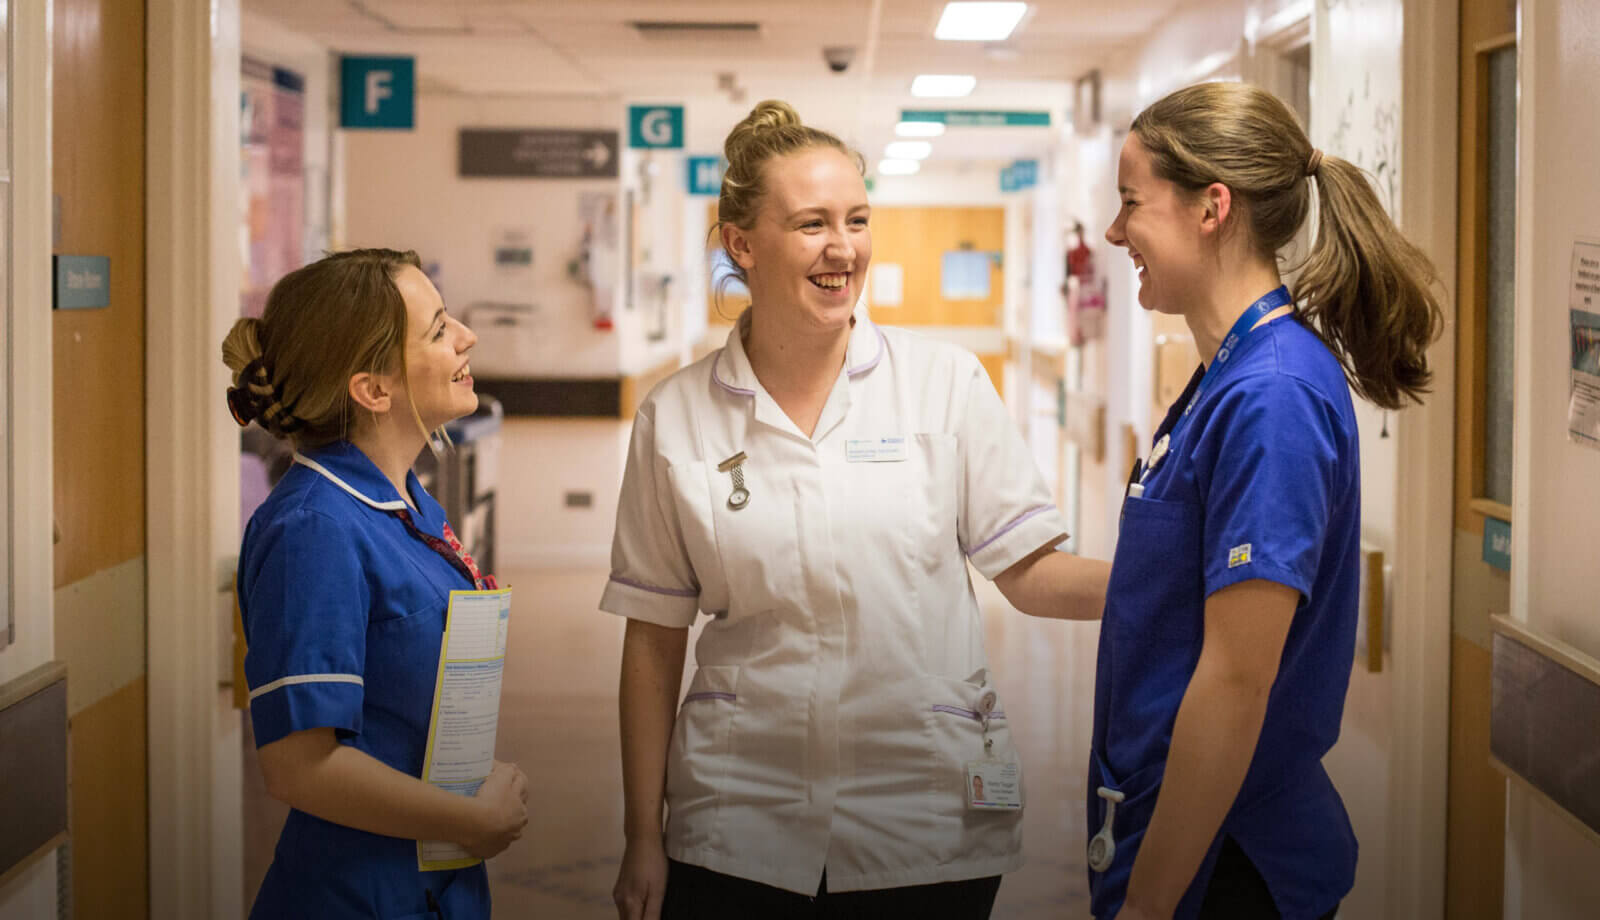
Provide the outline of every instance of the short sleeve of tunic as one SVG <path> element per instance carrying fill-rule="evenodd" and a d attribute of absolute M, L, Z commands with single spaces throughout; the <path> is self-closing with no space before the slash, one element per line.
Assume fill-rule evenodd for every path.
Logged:
<path fill-rule="evenodd" d="M 1335 502 L 1351 485 L 1348 466 L 1340 458 L 1345 429 L 1332 402 L 1303 380 L 1284 374 L 1259 374 L 1240 379 L 1218 394 L 1216 406 L 1207 415 L 1192 452 L 1204 507 L 1202 542 L 1203 574 L 1206 596 L 1238 582 L 1259 578 L 1291 587 L 1309 602 Z"/>
<path fill-rule="evenodd" d="M 1065 524 L 1025 442 L 981 364 L 967 353 L 960 364 L 966 384 L 965 410 L 959 432 L 961 470 L 958 536 L 970 560 L 982 575 L 991 580 L 1043 545 L 1066 537 Z"/>
<path fill-rule="evenodd" d="M 268 524 L 246 550 L 246 572 L 239 585 L 247 640 L 245 670 L 250 689 L 250 708 L 257 746 L 263 746 L 298 731 L 329 726 L 346 735 L 361 732 L 367 624 L 371 598 L 352 525 L 313 509 L 293 509 Z"/>
<path fill-rule="evenodd" d="M 681 532 L 665 463 L 657 453 L 653 420 L 642 411 L 635 417 L 619 500 L 612 552 L 611 573 L 599 607 L 605 611 L 667 627 L 686 627 L 692 624 L 699 606 L 699 590 Z"/>

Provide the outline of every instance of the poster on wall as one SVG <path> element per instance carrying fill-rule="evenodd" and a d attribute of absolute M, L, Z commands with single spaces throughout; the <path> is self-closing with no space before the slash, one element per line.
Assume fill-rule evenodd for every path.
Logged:
<path fill-rule="evenodd" d="M 300 74 L 247 57 L 241 61 L 241 183 L 246 194 L 245 219 L 241 241 L 244 266 L 241 300 L 241 315 L 259 316 L 273 282 L 306 262 L 302 241 L 305 191 L 304 148 L 304 79 Z"/>
<path fill-rule="evenodd" d="M 1600 243 L 1579 241 L 1575 243 L 1572 259 L 1569 305 L 1571 351 L 1568 423 L 1569 440 L 1600 450 Z"/>

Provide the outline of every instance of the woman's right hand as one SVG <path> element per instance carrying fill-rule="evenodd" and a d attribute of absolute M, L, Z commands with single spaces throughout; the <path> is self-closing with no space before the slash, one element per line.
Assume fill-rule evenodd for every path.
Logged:
<path fill-rule="evenodd" d="M 520 837 L 528 821 L 526 802 L 528 793 L 526 777 L 516 765 L 496 761 L 489 775 L 480 786 L 474 797 L 474 804 L 479 807 L 474 832 L 470 839 L 459 841 L 464 848 L 475 857 L 487 859 L 500 853 Z"/>
<path fill-rule="evenodd" d="M 659 920 L 668 876 L 668 860 L 661 837 L 656 834 L 628 840 L 613 895 L 620 920 Z"/>

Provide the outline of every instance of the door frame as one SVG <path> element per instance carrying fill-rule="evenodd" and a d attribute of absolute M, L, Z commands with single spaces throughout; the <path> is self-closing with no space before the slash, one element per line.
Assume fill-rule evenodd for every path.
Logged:
<path fill-rule="evenodd" d="M 240 718 L 228 702 L 221 652 L 230 640 L 231 575 L 238 534 L 238 437 L 222 397 L 229 378 L 217 350 L 237 311 L 241 257 L 237 249 L 240 0 L 149 0 L 147 8 L 147 427 L 148 743 L 150 916 L 183 920 L 242 916 L 242 824 L 240 816 Z"/>
<path fill-rule="evenodd" d="M 1398 454 L 1393 636 L 1394 704 L 1390 758 L 1388 912 L 1392 917 L 1438 918 L 1444 910 L 1451 605 L 1454 510 L 1456 233 L 1458 38 L 1458 4 L 1406 2 L 1403 7 L 1401 148 L 1403 152 L 1400 221 L 1405 234 L 1433 259 L 1444 294 L 1445 329 L 1427 353 L 1434 380 L 1426 403 L 1397 413 L 1395 426 Z"/>

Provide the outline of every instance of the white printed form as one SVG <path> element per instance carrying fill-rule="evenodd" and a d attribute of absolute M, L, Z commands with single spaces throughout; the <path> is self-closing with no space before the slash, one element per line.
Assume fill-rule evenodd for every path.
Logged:
<path fill-rule="evenodd" d="M 474 795 L 492 768 L 511 605 L 511 588 L 487 591 L 452 591 L 441 652 L 422 779 L 443 789 L 464 796 Z M 419 868 L 424 871 L 465 867 L 479 862 L 456 843 L 438 841 L 418 841 Z"/>

